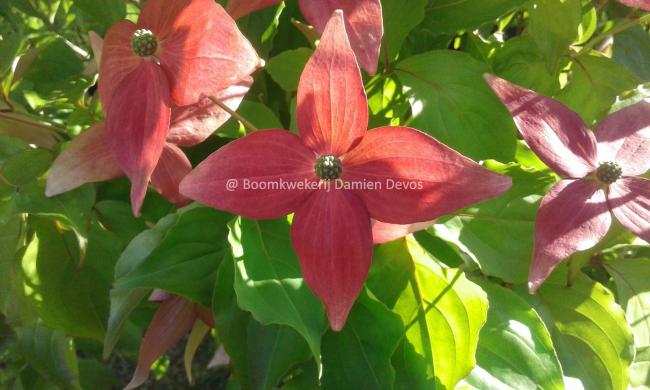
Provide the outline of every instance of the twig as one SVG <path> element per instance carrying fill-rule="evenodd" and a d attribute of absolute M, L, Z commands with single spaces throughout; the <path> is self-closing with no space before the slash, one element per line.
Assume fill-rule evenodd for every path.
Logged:
<path fill-rule="evenodd" d="M 215 104 L 225 111 L 244 125 L 249 131 L 253 132 L 258 131 L 258 128 L 249 121 L 236 112 L 226 105 L 220 100 L 214 96 L 209 96 L 209 99 Z"/>

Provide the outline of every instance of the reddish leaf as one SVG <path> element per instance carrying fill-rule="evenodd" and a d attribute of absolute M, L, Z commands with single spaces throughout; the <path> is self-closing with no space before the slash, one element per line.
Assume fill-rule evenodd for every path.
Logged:
<path fill-rule="evenodd" d="M 167 199 L 178 207 L 189 204 L 192 201 L 179 193 L 179 186 L 181 181 L 192 169 L 191 164 L 181 149 L 172 144 L 167 143 L 164 148 L 158 163 L 151 177 L 152 184 L 155 189 Z"/>
<path fill-rule="evenodd" d="M 211 155 L 181 182 L 181 193 L 190 198 L 216 208 L 255 219 L 268 219 L 277 218 L 291 213 L 300 202 L 310 191 L 305 189 L 272 187 L 282 182 L 296 185 L 307 182 L 313 183 L 317 180 L 314 171 L 315 155 L 303 145 L 298 136 L 286 130 L 262 130 L 230 143 Z M 253 184 L 266 186 L 253 188 Z"/>
<path fill-rule="evenodd" d="M 381 4 L 379 0 L 299 0 L 300 7 L 304 16 L 318 31 L 323 32 L 330 17 L 335 10 L 342 9 L 345 16 L 345 25 L 347 29 L 351 46 L 354 51 L 361 66 L 370 74 L 376 73 L 383 31 L 383 21 Z"/>
<path fill-rule="evenodd" d="M 57 157 L 53 164 L 48 177 L 46 191 L 46 196 L 54 196 L 74 189 L 86 183 L 110 180 L 123 175 L 123 172 L 113 157 L 105 132 L 104 122 L 100 122 L 87 129 L 71 141 L 67 148 Z"/>
<path fill-rule="evenodd" d="M 650 180 L 634 177 L 620 180 L 610 186 L 608 201 L 613 213 L 620 222 L 629 230 L 646 241 L 650 243 Z"/>
<path fill-rule="evenodd" d="M 385 222 L 396 224 L 407 224 L 431 220 L 477 202 L 491 198 L 501 194 L 511 187 L 511 178 L 491 172 L 418 130 L 404 127 L 383 127 L 369 131 L 358 146 L 342 157 L 344 168 L 343 182 L 360 183 L 375 182 L 379 187 L 362 186 L 354 190 L 364 201 L 372 218 Z"/>
<path fill-rule="evenodd" d="M 199 102 L 191 105 L 180 107 L 175 107 L 172 112 L 171 126 L 167 141 L 180 146 L 192 146 L 202 142 L 230 118 L 230 114 L 220 108 L 207 97 L 203 97 Z M 224 90 L 216 94 L 217 98 L 232 110 L 236 110 L 245 96 L 253 82 L 252 78 L 247 78 L 239 83 Z"/>
<path fill-rule="evenodd" d="M 295 213 L 291 231 L 293 245 L 296 251 L 306 283 L 325 305 L 331 328 L 337 332 L 343 328 L 350 310 L 363 286 L 371 262 L 372 240 L 369 216 L 361 200 L 349 191 L 335 190 L 321 190 L 313 193 Z"/>
<path fill-rule="evenodd" d="M 319 46 L 305 67 L 299 83 L 297 101 L 297 124 L 302 138 L 306 145 L 317 153 L 341 155 L 351 148 L 366 133 L 368 122 L 368 108 L 364 87 L 356 60 L 348 42 L 342 13 L 338 10 L 332 17 L 324 32 Z"/>
<path fill-rule="evenodd" d="M 584 180 L 563 180 L 556 184 L 543 199 L 538 212 L 536 221 L 535 242 L 533 258 L 529 274 L 529 287 L 531 291 L 537 290 L 542 283 L 560 262 L 577 251 L 585 250 L 591 248 L 605 236 L 611 224 L 611 219 L 604 191 L 596 181 Z"/>
<path fill-rule="evenodd" d="M 122 169 L 130 179 L 132 184 L 131 196 L 132 208 L 135 215 L 139 215 L 139 211 L 145 196 L 150 177 L 162 153 L 170 122 L 170 111 L 169 90 L 165 76 L 159 66 L 151 61 L 146 61 L 123 79 L 114 96 L 113 103 L 109 108 L 106 124 L 107 132 L 113 155 Z"/>
<path fill-rule="evenodd" d="M 557 172 L 565 177 L 580 178 L 588 175 L 596 169 L 596 144 L 594 135 L 587 127 L 579 116 L 561 103 L 491 75 L 484 75 L 487 81 L 495 92 L 512 114 L 519 130 L 531 149 L 538 155 L 540 159 Z"/>
<path fill-rule="evenodd" d="M 196 319 L 194 304 L 186 299 L 178 296 L 175 296 L 161 303 L 148 328 L 143 339 L 140 349 L 138 363 L 136 370 L 130 382 L 125 388 L 125 390 L 133 389 L 144 383 L 147 379 L 151 365 L 155 362 L 155 360 L 180 341 L 189 331 L 193 325 Z"/>
<path fill-rule="evenodd" d="M 598 142 L 598 156 L 599 162 L 613 161 L 619 164 L 623 170 L 624 175 L 636 176 L 644 173 L 650 169 L 650 102 L 646 101 L 641 102 L 625 108 L 609 116 L 599 124 L 596 133 L 596 138 Z"/>
<path fill-rule="evenodd" d="M 372 223 L 372 228 L 373 242 L 376 244 L 382 244 L 388 242 L 407 236 L 408 234 L 424 230 L 432 226 L 436 220 L 415 223 L 413 224 L 402 224 L 404 225 L 386 223 L 384 222 L 373 220 Z"/>
<path fill-rule="evenodd" d="M 620 2 L 630 7 L 636 8 L 640 8 L 647 11 L 650 11 L 650 0 L 617 0 Z"/>
<path fill-rule="evenodd" d="M 141 64 L 145 61 L 142 57 L 137 56 L 133 51 L 131 47 L 131 37 L 133 33 L 138 27 L 130 21 L 124 20 L 117 23 L 110 28 L 105 38 L 101 58 L 99 85 L 98 89 L 102 101 L 104 113 L 108 113 L 110 102 L 116 90 L 121 84 L 124 78 L 132 72 Z"/>

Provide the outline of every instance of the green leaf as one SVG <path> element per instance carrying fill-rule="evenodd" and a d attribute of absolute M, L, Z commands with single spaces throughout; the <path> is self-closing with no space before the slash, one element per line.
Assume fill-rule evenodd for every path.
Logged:
<path fill-rule="evenodd" d="M 26 327 L 18 329 L 18 343 L 20 352 L 25 359 L 38 373 L 46 378 L 51 383 L 65 390 L 81 390 L 78 365 L 74 344 L 72 339 L 67 338 L 63 332 L 54 330 L 41 326 L 34 327 Z"/>
<path fill-rule="evenodd" d="M 105 325 L 108 314 L 108 295 L 113 265 L 119 255 L 120 244 L 118 239 L 95 224 L 91 226 L 88 244 L 87 260 L 80 264 L 79 249 L 75 236 L 71 232 L 61 230 L 54 221 L 42 218 L 32 217 L 29 224 L 35 232 L 35 237 L 29 245 L 23 258 L 23 269 L 28 279 L 32 297 L 35 301 L 38 313 L 47 326 L 65 331 L 71 335 L 102 340 L 104 336 Z"/>
<path fill-rule="evenodd" d="M 230 357 L 234 375 L 244 390 L 255 389 L 274 389 L 294 365 L 309 358 L 310 352 L 307 344 L 303 338 L 291 327 L 279 325 L 264 326 L 255 320 L 251 314 L 239 308 L 233 286 L 235 276 L 233 259 L 229 257 L 223 261 L 218 271 L 212 308 L 215 315 L 215 323 L 219 339 Z"/>
<path fill-rule="evenodd" d="M 10 70 L 15 59 L 18 54 L 24 38 L 23 34 L 20 32 L 13 32 L 15 33 L 3 35 L 0 41 L 0 76 L 3 76 Z"/>
<path fill-rule="evenodd" d="M 535 219 L 539 203 L 546 191 L 555 181 L 554 176 L 531 169 L 526 169 L 514 164 L 506 165 L 494 162 L 488 162 L 487 167 L 499 173 L 513 177 L 513 186 L 508 192 L 494 199 L 486 201 L 457 213 L 456 216 L 439 220 L 432 228 L 435 235 L 453 243 L 459 247 L 481 266 L 482 272 L 486 275 L 498 277 L 510 283 L 527 282 L 528 270 L 532 253 Z"/>
<path fill-rule="evenodd" d="M 475 60 L 466 53 L 443 50 L 430 52 L 408 58 L 397 65 L 398 76 L 408 93 L 412 108 L 413 116 L 410 125 L 422 130 L 463 154 L 477 160 L 493 158 L 504 162 L 512 160 L 516 146 L 515 126 L 510 115 L 482 78 L 483 73 L 490 71 L 486 65 Z"/>
<path fill-rule="evenodd" d="M 625 311 L 627 320 L 631 327 L 634 334 L 635 344 L 638 348 L 643 347 L 650 347 L 650 259 L 644 258 L 636 259 L 624 259 L 608 262 L 603 262 L 603 266 L 614 279 L 618 293 L 618 300 Z"/>
<path fill-rule="evenodd" d="M 115 280 L 114 286 L 115 290 L 141 288 L 157 288 L 177 294 L 209 307 L 211 301 L 216 271 L 220 262 L 227 250 L 227 222 L 233 217 L 228 214 L 206 207 L 196 207 L 180 211 L 178 219 L 167 233 L 164 238 L 145 260 Z"/>
<path fill-rule="evenodd" d="M 382 10 L 384 26 L 384 36 L 382 41 L 383 55 L 387 56 L 387 60 L 392 61 L 398 55 L 403 44 L 410 31 L 422 22 L 424 18 L 427 0 L 382 0 Z"/>
<path fill-rule="evenodd" d="M 562 371 L 548 331 L 538 314 L 523 300 L 510 290 L 477 278 L 475 282 L 488 294 L 489 306 L 487 322 L 480 332 L 477 354 L 477 366 L 465 381 L 479 389 L 491 390 L 514 389 L 522 390 L 527 389 L 564 389 Z"/>
<path fill-rule="evenodd" d="M 406 329 L 403 341 L 392 360 L 396 373 L 395 389 L 432 388 L 437 385 L 451 389 L 463 378 L 469 374 L 476 362 L 475 357 L 479 332 L 486 320 L 488 307 L 487 297 L 480 287 L 466 279 L 462 270 L 445 268 L 434 260 L 413 239 L 407 238 L 379 246 L 375 250 L 372 267 L 367 283 L 370 290 L 394 312 L 400 316 Z"/>
<path fill-rule="evenodd" d="M 32 149 L 30 148 L 7 159 L 4 163 L 2 167 L 1 173 L 7 181 L 16 186 L 22 186 L 34 180 L 42 175 L 48 168 L 52 161 L 52 154 L 46 151 L 39 149 Z"/>
<path fill-rule="evenodd" d="M 122 19 L 124 19 L 126 15 L 126 3 L 122 0 L 74 0 L 75 5 L 94 20 L 102 25 L 106 29 Z"/>
<path fill-rule="evenodd" d="M 643 81 L 650 81 L 650 36 L 641 26 L 636 26 L 619 33 L 614 36 L 613 53 L 612 59 L 615 61 L 624 65 Z"/>
<path fill-rule="evenodd" d="M 564 266 L 558 268 L 545 282 L 534 297 L 529 295 L 525 286 L 518 286 L 517 291 L 541 316 L 549 330 L 563 369 L 564 375 L 580 381 L 585 389 L 619 390 L 627 388 L 629 380 L 628 371 L 634 355 L 634 346 L 632 332 L 625 320 L 625 315 L 622 309 L 617 305 L 611 292 L 603 286 L 582 274 L 577 275 L 572 286 L 567 288 L 567 270 Z"/>
<path fill-rule="evenodd" d="M 110 231 L 119 236 L 125 246 L 147 227 L 143 219 L 134 217 L 129 203 L 112 200 L 105 200 L 95 203 L 94 210 L 102 224 Z"/>
<path fill-rule="evenodd" d="M 269 60 L 265 69 L 274 81 L 280 85 L 286 92 L 293 92 L 297 90 L 299 79 L 303 69 L 309 59 L 313 53 L 313 50 L 308 48 L 297 48 L 299 49 L 285 51 L 273 57 Z"/>
<path fill-rule="evenodd" d="M 434 34 L 454 33 L 460 30 L 472 30 L 484 23 L 492 21 L 500 16 L 505 14 L 526 2 L 526 0 L 493 0 L 489 1 L 481 0 L 437 0 L 430 1 L 424 23 L 424 26 Z"/>
<path fill-rule="evenodd" d="M 548 56 L 548 60 L 552 67 L 560 57 L 568 51 L 569 47 L 578 37 L 579 26 L 582 20 L 582 13 L 581 0 L 534 0 L 529 3 L 529 12 L 528 33 L 537 44 L 543 56 Z"/>
<path fill-rule="evenodd" d="M 322 305 L 304 282 L 298 261 L 290 240 L 290 225 L 286 219 L 270 221 L 253 221 L 243 218 L 239 218 L 230 225 L 230 240 L 235 260 L 235 280 L 234 285 L 239 305 L 243 309 L 251 312 L 255 319 L 265 325 L 273 324 L 286 325 L 296 330 L 307 342 L 315 359 L 320 360 L 321 337 L 325 329 L 325 317 Z"/>
<path fill-rule="evenodd" d="M 587 124 L 591 124 L 604 118 L 608 113 L 617 96 L 627 90 L 634 88 L 639 82 L 636 76 L 629 71 L 626 67 L 605 57 L 586 55 L 575 59 L 572 68 L 573 77 L 569 83 L 556 98 L 581 115 Z"/>
<path fill-rule="evenodd" d="M 32 83 L 35 91 L 41 94 L 48 94 L 58 89 L 62 88 L 67 90 L 71 89 L 69 83 L 74 78 L 79 76 L 83 70 L 84 66 L 81 58 L 61 37 L 53 37 L 46 40 L 39 48 L 38 54 L 25 73 L 23 79 Z"/>
<path fill-rule="evenodd" d="M 284 127 L 272 110 L 263 104 L 255 102 L 244 100 L 237 111 L 238 113 L 249 121 L 259 129 L 281 129 Z M 246 134 L 246 128 L 235 119 L 231 118 L 221 127 L 217 130 L 217 134 L 232 138 L 238 138 Z"/>
<path fill-rule="evenodd" d="M 143 232 L 133 239 L 123 252 L 116 263 L 114 275 L 116 280 L 126 277 L 133 270 L 143 263 L 156 248 L 174 224 L 179 218 L 179 214 L 171 214 L 161 220 L 151 229 Z M 115 289 L 110 290 L 110 310 L 106 334 L 103 349 L 103 358 L 108 358 L 128 321 L 129 316 L 151 290 L 149 288 Z"/>
<path fill-rule="evenodd" d="M 328 331 L 323 338 L 323 371 L 322 384 L 324 389 L 392 389 L 395 378 L 395 372 L 391 364 L 391 358 L 399 343 L 404 332 L 404 328 L 399 316 L 393 313 L 382 303 L 369 296 L 367 292 L 362 292 L 350 313 L 349 317 L 343 330 L 339 332 Z"/>

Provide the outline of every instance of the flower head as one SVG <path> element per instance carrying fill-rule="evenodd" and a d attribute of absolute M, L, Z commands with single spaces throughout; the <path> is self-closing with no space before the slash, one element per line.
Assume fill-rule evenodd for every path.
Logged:
<path fill-rule="evenodd" d="M 143 7 L 137 24 L 124 20 L 115 24 L 107 33 L 100 67 L 99 90 L 106 116 L 106 134 L 115 160 L 132 182 L 131 200 L 134 213 L 138 214 L 150 179 L 163 152 L 172 120 L 172 108 L 198 104 L 209 95 L 215 95 L 245 80 L 261 63 L 251 45 L 238 30 L 235 23 L 221 7 L 211 0 L 149 0 Z"/>
<path fill-rule="evenodd" d="M 485 78 L 510 111 L 522 135 L 532 150 L 551 168 L 563 177 L 543 199 L 537 215 L 536 223 L 535 246 L 529 276 L 529 286 L 532 291 L 536 290 L 560 262 L 577 251 L 589 249 L 604 237 L 610 227 L 612 214 L 629 230 L 646 241 L 650 241 L 650 181 L 638 176 L 650 170 L 650 102 L 642 101 L 610 115 L 597 126 L 594 134 L 577 114 L 559 102 L 490 75 Z"/>
<path fill-rule="evenodd" d="M 193 146 L 203 141 L 231 117 L 227 112 L 217 106 L 208 97 L 204 97 L 194 104 L 182 107 L 173 106 L 171 112 L 171 124 L 162 153 L 151 175 L 151 181 L 154 188 L 171 202 L 180 207 L 188 203 L 189 199 L 181 195 L 178 190 L 181 179 L 192 170 L 191 164 L 179 146 Z M 114 155 L 104 121 L 90 127 L 72 140 L 55 161 L 48 176 L 46 191 L 46 196 L 55 196 L 74 189 L 86 183 L 97 182 L 113 179 L 125 175 Z M 249 77 L 219 92 L 214 96 L 234 111 L 239 105 L 250 88 L 253 80 Z M 103 51 L 103 40 L 94 33 L 90 35 L 96 62 L 99 67 Z"/>
<path fill-rule="evenodd" d="M 383 20 L 381 4 L 380 0 L 299 0 L 299 6 L 306 20 L 319 32 L 323 32 L 331 14 L 338 9 L 342 9 L 346 16 L 346 26 L 349 37 L 350 43 L 360 65 L 370 74 L 376 73 L 383 32 Z M 228 0 L 227 11 L 236 19 L 255 11 L 281 2 L 281 0 Z"/>
<path fill-rule="evenodd" d="M 407 224 L 431 220 L 475 202 L 501 194 L 510 187 L 510 179 L 487 170 L 421 132 L 407 127 L 383 127 L 368 131 L 368 106 L 360 72 L 347 36 L 342 11 L 336 11 L 325 28 L 320 44 L 305 68 L 299 84 L 297 102 L 297 122 L 300 134 L 274 129 L 257 131 L 227 145 L 211 155 L 182 181 L 180 190 L 185 196 L 216 208 L 255 219 L 272 219 L 294 213 L 291 236 L 307 284 L 324 304 L 333 330 L 341 330 L 351 308 L 363 285 L 371 262 L 372 246 L 371 219 L 396 224 Z"/>

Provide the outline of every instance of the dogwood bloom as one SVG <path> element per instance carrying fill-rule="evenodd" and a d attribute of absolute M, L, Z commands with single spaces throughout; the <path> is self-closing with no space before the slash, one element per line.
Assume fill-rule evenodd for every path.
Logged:
<path fill-rule="evenodd" d="M 646 241 L 650 241 L 650 181 L 639 176 L 650 169 L 650 102 L 642 101 L 612 114 L 597 125 L 593 133 L 577 114 L 559 102 L 490 75 L 486 75 L 487 81 L 512 114 L 522 136 L 538 157 L 563 178 L 550 191 L 543 199 L 537 214 L 534 251 L 529 276 L 529 289 L 534 292 L 562 260 L 578 251 L 589 249 L 601 240 L 610 228 L 612 214 L 629 230 Z"/>
<path fill-rule="evenodd" d="M 100 68 L 99 91 L 106 115 L 105 132 L 115 160 L 132 182 L 131 198 L 134 214 L 138 214 L 150 179 L 163 152 L 169 132 L 173 106 L 183 107 L 195 104 L 246 79 L 261 63 L 254 49 L 237 28 L 236 24 L 222 8 L 212 0 L 149 0 L 143 7 L 137 24 L 124 19 L 111 27 L 106 36 Z"/>
<path fill-rule="evenodd" d="M 383 32 L 383 18 L 380 0 L 298 0 L 299 6 L 306 20 L 319 32 L 323 32 L 331 14 L 338 9 L 342 9 L 346 16 L 346 27 L 351 45 L 362 68 L 370 74 L 376 73 Z M 283 0 L 228 0 L 227 11 L 236 19 L 258 10 L 280 3 Z"/>
<path fill-rule="evenodd" d="M 333 330 L 341 330 L 366 278 L 372 255 L 371 219 L 396 224 L 407 224 L 431 220 L 473 203 L 501 194 L 511 186 L 510 178 L 489 171 L 418 130 L 405 127 L 383 127 L 368 131 L 368 106 L 360 72 L 347 36 L 342 11 L 335 11 L 324 32 L 319 46 L 307 64 L 300 80 L 297 99 L 297 123 L 300 135 L 284 130 L 273 129 L 254 132 L 223 147 L 211 155 L 181 182 L 181 194 L 213 207 L 254 219 L 271 219 L 294 213 L 291 236 L 306 282 L 324 304 Z"/>

